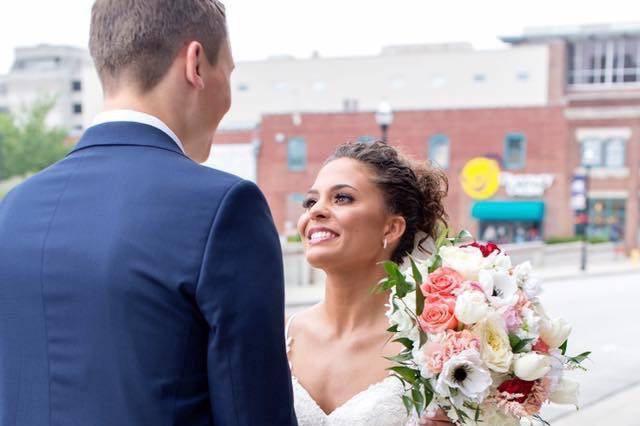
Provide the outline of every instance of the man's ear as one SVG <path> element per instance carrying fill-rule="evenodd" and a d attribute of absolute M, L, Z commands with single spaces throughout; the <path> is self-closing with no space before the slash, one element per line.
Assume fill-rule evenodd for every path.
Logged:
<path fill-rule="evenodd" d="M 385 226 L 385 232 L 384 237 L 390 245 L 395 246 L 397 245 L 404 233 L 406 229 L 406 222 L 405 218 L 399 215 L 393 215 L 389 217 Z"/>
<path fill-rule="evenodd" d="M 204 89 L 205 84 L 202 75 L 203 61 L 206 61 L 206 58 L 203 46 L 198 41 L 192 41 L 186 46 L 185 76 L 188 83 L 198 90 Z"/>

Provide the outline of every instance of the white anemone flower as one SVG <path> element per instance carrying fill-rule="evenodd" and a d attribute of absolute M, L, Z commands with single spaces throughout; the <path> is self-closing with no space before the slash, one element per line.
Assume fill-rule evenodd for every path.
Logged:
<path fill-rule="evenodd" d="M 501 271 L 481 270 L 479 274 L 479 282 L 485 294 L 492 305 L 498 309 L 506 309 L 516 304 L 518 300 L 518 296 L 517 292 L 518 288 L 515 277 L 506 271 Z"/>
<path fill-rule="evenodd" d="M 484 366 L 478 351 L 469 349 L 451 358 L 444 364 L 443 369 L 437 380 L 435 390 L 442 395 L 449 396 L 454 405 L 458 407 L 462 406 L 467 399 L 477 403 L 481 403 L 488 393 L 492 380 L 490 372 Z"/>

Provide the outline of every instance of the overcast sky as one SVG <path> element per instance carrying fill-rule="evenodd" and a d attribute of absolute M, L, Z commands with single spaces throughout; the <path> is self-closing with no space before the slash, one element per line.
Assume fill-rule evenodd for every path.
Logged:
<path fill-rule="evenodd" d="M 477 48 L 499 48 L 498 35 L 519 35 L 524 27 L 591 23 L 640 21 L 640 3 L 635 0 L 530 0 L 526 1 L 510 0 L 233 0 L 226 0 L 234 55 L 238 61 L 260 59 L 273 55 L 291 54 L 300 57 L 309 57 L 314 50 L 325 56 L 339 56 L 377 53 L 384 45 L 469 41 Z M 7 72 L 13 60 L 13 47 L 43 43 L 87 46 L 91 0 L 0 0 L 0 74 Z"/>

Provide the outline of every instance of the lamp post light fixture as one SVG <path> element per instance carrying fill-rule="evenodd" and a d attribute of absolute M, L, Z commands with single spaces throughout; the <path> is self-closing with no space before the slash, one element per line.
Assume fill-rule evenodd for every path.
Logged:
<path fill-rule="evenodd" d="M 375 115 L 375 119 L 381 130 L 382 140 L 385 143 L 387 143 L 387 138 L 388 130 L 393 121 L 394 117 L 393 111 L 391 105 L 386 101 L 382 101 L 378 106 Z"/>
<path fill-rule="evenodd" d="M 590 175 L 591 169 L 597 164 L 597 155 L 593 148 L 589 143 L 582 146 L 584 150 L 583 153 L 582 162 L 585 169 L 584 187 L 585 195 L 585 220 L 582 238 L 581 255 L 580 267 L 581 271 L 586 271 L 587 267 L 587 254 L 590 219 L 589 186 L 590 188 Z"/>

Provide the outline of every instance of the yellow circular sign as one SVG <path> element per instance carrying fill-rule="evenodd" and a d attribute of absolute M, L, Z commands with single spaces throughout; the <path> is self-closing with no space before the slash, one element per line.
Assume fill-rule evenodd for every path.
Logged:
<path fill-rule="evenodd" d="M 468 161 L 461 173 L 460 179 L 462 187 L 465 193 L 472 198 L 478 200 L 483 200 L 491 197 L 499 190 L 500 168 L 498 162 L 492 159 L 482 157 L 478 157 Z"/>

